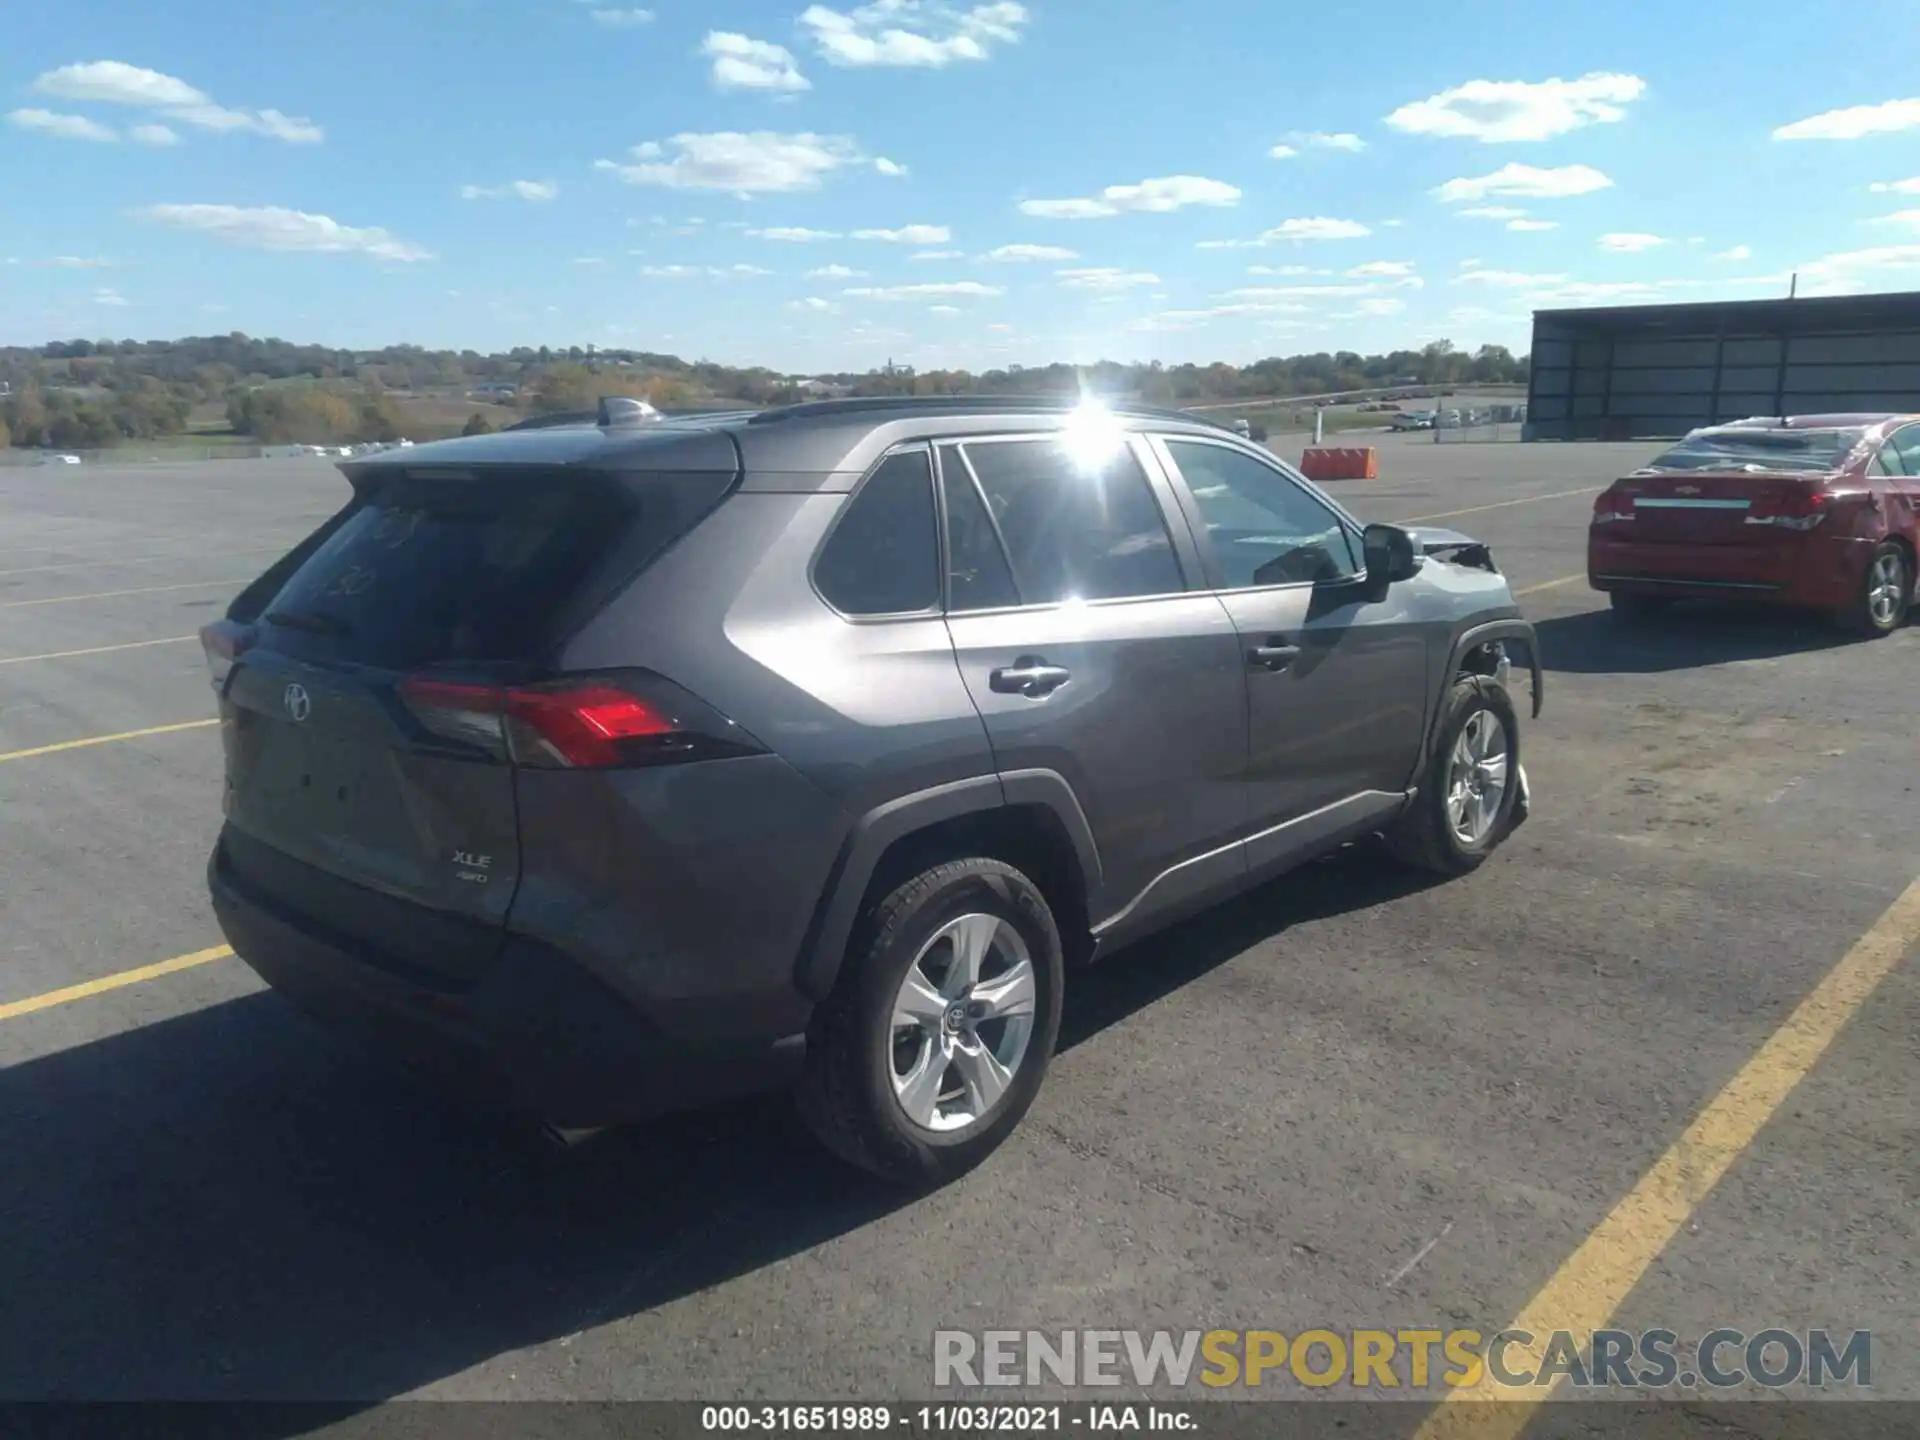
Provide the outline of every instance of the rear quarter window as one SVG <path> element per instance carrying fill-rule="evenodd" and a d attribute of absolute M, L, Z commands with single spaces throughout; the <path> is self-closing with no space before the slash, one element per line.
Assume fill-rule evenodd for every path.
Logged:
<path fill-rule="evenodd" d="M 411 669 L 435 663 L 525 662 L 534 658 L 560 610 L 626 535 L 640 507 L 619 485 L 598 477 L 522 472 L 500 475 L 446 477 L 412 474 L 384 482 L 360 503 L 263 606 L 263 627 L 275 649 L 388 669 Z"/>

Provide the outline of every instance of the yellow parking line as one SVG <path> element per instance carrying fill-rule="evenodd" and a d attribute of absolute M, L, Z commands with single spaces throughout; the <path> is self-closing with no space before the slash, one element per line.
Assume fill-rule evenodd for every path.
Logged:
<path fill-rule="evenodd" d="M 27 759 L 76 749 L 177 732 L 214 726 L 220 723 L 217 718 L 184 722 L 101 736 L 83 738 L 9 752 L 0 752 L 0 763 Z"/>
<path fill-rule="evenodd" d="M 1588 494 L 1596 494 L 1606 487 L 1590 486 L 1565 491 L 1526 497 L 1429 515 L 1403 518 L 1389 523 L 1400 525 L 1414 524 L 1468 515 L 1533 503 Z"/>
<path fill-rule="evenodd" d="M 0 1005 L 0 1021 L 8 1020 L 192 968 L 232 956 L 231 947 L 221 945 L 142 967 L 56 990 L 22 1000 Z"/>
<path fill-rule="evenodd" d="M 13 657 L 0 657 L 0 666 L 38 661 L 80 657 L 197 640 L 197 634 L 150 640 Z"/>
<path fill-rule="evenodd" d="M 1509 1345 L 1509 1356 L 1525 1355 L 1527 1372 L 1538 1372 L 1552 1332 L 1587 1333 L 1606 1326 L 1644 1274 L 1899 961 L 1920 938 L 1920 880 L 1916 878 L 1800 1004 L 1511 1322 L 1509 1327 L 1537 1336 L 1534 1345 Z M 1453 1392 L 1425 1418 L 1415 1440 L 1515 1440 L 1553 1386 L 1506 1389 L 1484 1374 L 1477 1385 Z M 1494 1408 L 1465 1403 L 1496 1399 L 1507 1402 Z M 1524 1368 L 1510 1360 L 1509 1373 Z"/>
<path fill-rule="evenodd" d="M 157 593 L 247 583 L 252 576 L 236 579 L 221 579 L 190 583 L 116 590 L 24 600 L 0 601 L 0 608 L 15 608 L 93 599 Z"/>
<path fill-rule="evenodd" d="M 1531 586 L 1513 592 L 1517 598 L 1560 587 L 1587 579 L 1587 571 L 1583 571 Z"/>

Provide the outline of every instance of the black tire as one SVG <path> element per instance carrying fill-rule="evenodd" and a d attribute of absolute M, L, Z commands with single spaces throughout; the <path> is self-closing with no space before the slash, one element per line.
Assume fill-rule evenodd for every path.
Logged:
<path fill-rule="evenodd" d="M 1914 575 L 1911 559 L 1903 547 L 1887 540 L 1876 547 L 1866 566 L 1853 601 L 1835 617 L 1843 629 L 1865 638 L 1881 638 L 1899 629 L 1907 617 L 1914 589 Z M 1888 562 L 1898 566 L 1898 602 L 1888 619 L 1877 619 L 1874 614 L 1872 596 L 1880 567 Z"/>
<path fill-rule="evenodd" d="M 1669 613 L 1674 603 L 1671 597 L 1615 590 L 1609 593 L 1611 609 L 1616 619 L 1633 624 L 1643 623 Z"/>
<path fill-rule="evenodd" d="M 1485 676 L 1463 676 L 1455 681 L 1444 703 L 1434 745 L 1412 806 L 1385 835 L 1388 849 L 1399 861 L 1417 868 L 1449 876 L 1463 875 L 1477 868 L 1525 816 L 1516 812 L 1521 785 L 1520 729 L 1512 700 L 1502 685 Z M 1481 711 L 1490 711 L 1504 729 L 1507 747 L 1507 782 L 1485 836 L 1470 844 L 1455 833 L 1448 815 L 1449 774 L 1454 747 L 1471 718 Z"/>
<path fill-rule="evenodd" d="M 938 1186 L 968 1171 L 998 1147 L 1022 1120 L 1043 1083 L 1058 1035 L 1064 986 L 1062 946 L 1053 916 L 1039 889 L 1021 872 L 995 859 L 968 858 L 935 865 L 898 886 L 869 908 L 856 930 L 835 989 L 816 1013 L 798 1097 L 801 1116 L 821 1142 L 847 1162 L 890 1181 L 920 1187 Z M 1034 1013 L 1026 1049 L 1005 1092 L 986 1114 L 955 1130 L 937 1131 L 912 1122 L 894 1091 L 895 1040 L 892 1009 L 908 970 L 946 923 L 969 913 L 991 914 L 1010 925 L 1024 944 L 1034 977 Z"/>

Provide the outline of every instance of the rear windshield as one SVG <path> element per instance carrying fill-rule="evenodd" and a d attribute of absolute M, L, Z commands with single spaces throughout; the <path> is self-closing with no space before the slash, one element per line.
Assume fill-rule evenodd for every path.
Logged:
<path fill-rule="evenodd" d="M 541 473 L 485 478 L 409 475 L 386 482 L 360 505 L 264 606 L 263 624 L 272 645 L 283 650 L 384 668 L 407 669 L 435 663 L 528 660 L 544 638 L 553 615 L 621 538 L 636 506 L 618 486 Z"/>
<path fill-rule="evenodd" d="M 1838 468 L 1868 432 L 1864 426 L 1826 429 L 1727 430 L 1703 432 L 1691 435 L 1644 467 L 1642 473 L 1713 470 L 1795 473 L 1825 472 Z"/>

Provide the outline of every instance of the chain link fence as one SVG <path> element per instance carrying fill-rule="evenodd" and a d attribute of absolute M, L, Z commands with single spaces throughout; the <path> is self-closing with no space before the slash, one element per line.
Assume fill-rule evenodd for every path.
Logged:
<path fill-rule="evenodd" d="M 1521 440 L 1524 434 L 1527 408 L 1525 404 L 1503 404 L 1477 408 L 1443 409 L 1438 414 L 1431 434 L 1435 443 L 1486 443 Z"/>

